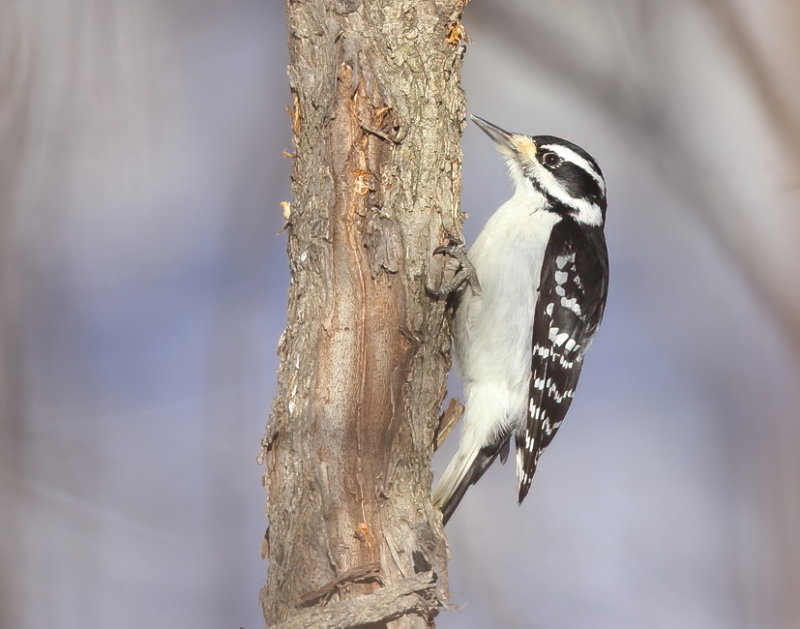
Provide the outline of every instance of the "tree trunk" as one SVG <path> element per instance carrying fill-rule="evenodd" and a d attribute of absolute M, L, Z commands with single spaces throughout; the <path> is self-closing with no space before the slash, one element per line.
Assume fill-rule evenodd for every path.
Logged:
<path fill-rule="evenodd" d="M 432 447 L 449 366 L 449 341 L 443 305 L 428 298 L 424 286 L 440 284 L 444 261 L 431 253 L 450 234 L 460 234 L 460 139 L 465 117 L 460 71 L 464 47 L 459 19 L 464 0 L 287 0 L 295 146 L 292 200 L 288 224 L 291 279 L 287 326 L 279 346 L 279 388 L 262 449 L 267 462 L 269 576 L 261 597 L 267 626 L 294 627 L 358 626 L 427 627 L 447 596 L 446 547 L 439 514 L 430 501 Z"/>

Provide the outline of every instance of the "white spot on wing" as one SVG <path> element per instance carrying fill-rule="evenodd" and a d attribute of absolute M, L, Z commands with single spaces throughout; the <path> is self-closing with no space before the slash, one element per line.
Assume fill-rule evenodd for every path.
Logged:
<path fill-rule="evenodd" d="M 558 334 L 553 341 L 553 343 L 557 346 L 559 346 L 563 344 L 570 336 L 568 333 L 564 332 L 559 334 Z"/>
<path fill-rule="evenodd" d="M 560 302 L 562 307 L 569 309 L 577 315 L 581 315 L 581 309 L 578 303 L 576 298 L 570 298 L 562 297 Z"/>

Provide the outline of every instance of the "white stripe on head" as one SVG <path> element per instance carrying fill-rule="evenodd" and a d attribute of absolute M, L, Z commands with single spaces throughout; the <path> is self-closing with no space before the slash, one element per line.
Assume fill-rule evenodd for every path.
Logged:
<path fill-rule="evenodd" d="M 540 147 L 540 151 L 550 151 L 555 153 L 565 161 L 571 162 L 585 171 L 597 182 L 605 195 L 606 187 L 604 179 L 601 175 L 590 162 L 573 150 L 565 146 L 558 144 L 548 144 Z"/>

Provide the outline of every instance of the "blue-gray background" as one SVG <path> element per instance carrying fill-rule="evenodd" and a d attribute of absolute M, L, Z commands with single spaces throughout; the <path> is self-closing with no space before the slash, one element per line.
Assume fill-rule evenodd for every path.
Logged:
<path fill-rule="evenodd" d="M 267 569 L 258 551 L 266 521 L 256 453 L 275 386 L 276 344 L 284 323 L 288 274 L 280 202 L 290 200 L 287 60 L 283 5 L 275 0 L 69 0 L 1 0 L 0 10 L 0 628 L 260 627 L 257 593 Z M 516 507 L 513 468 L 497 466 L 469 494 L 449 526 L 453 601 L 462 611 L 440 616 L 439 627 L 788 629 L 800 626 L 800 428 L 800 253 L 800 84 L 796 78 L 800 8 L 784 2 L 615 0 L 476 0 L 465 9 L 470 44 L 462 77 L 470 110 L 514 131 L 563 135 L 586 147 L 603 165 L 610 193 L 608 236 L 613 276 L 605 325 L 588 358 L 571 416 L 544 458 L 526 504 Z M 464 132 L 464 207 L 469 241 L 510 190 L 503 164 L 473 125 Z M 454 442 L 434 462 L 440 472 Z"/>

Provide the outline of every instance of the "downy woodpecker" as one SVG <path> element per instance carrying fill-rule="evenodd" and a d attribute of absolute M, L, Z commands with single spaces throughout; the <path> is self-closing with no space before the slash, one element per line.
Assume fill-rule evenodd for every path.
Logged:
<path fill-rule="evenodd" d="M 526 497 L 541 453 L 550 443 L 570 407 L 585 353 L 601 322 L 607 295 L 608 261 L 604 232 L 606 195 L 604 176 L 594 159 L 574 143 L 552 136 L 532 136 L 510 133 L 474 115 L 471 119 L 492 139 L 507 162 L 515 188 L 513 196 L 493 213 L 464 260 L 458 278 L 472 277 L 470 282 L 461 282 L 451 296 L 455 309 L 452 326 L 456 358 L 463 378 L 465 406 L 458 451 L 448 465 L 433 494 L 434 503 L 441 509 L 446 524 L 470 485 L 476 483 L 498 455 L 505 463 L 512 434 L 515 439 L 519 503 Z"/>

